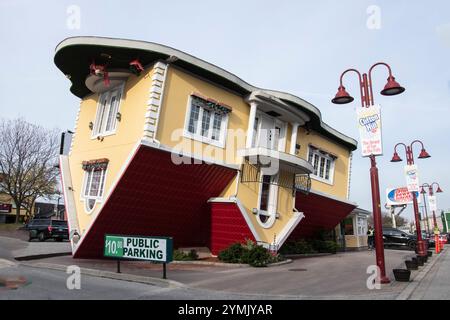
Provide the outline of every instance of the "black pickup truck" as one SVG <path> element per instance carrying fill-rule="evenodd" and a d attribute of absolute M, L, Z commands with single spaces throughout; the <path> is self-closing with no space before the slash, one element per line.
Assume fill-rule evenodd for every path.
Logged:
<path fill-rule="evenodd" d="M 48 239 L 54 239 L 57 241 L 62 241 L 69 238 L 68 228 L 67 221 L 46 219 L 33 219 L 27 224 L 26 228 L 29 232 L 29 241 L 30 241 L 36 238 L 40 241 L 44 241 Z"/>

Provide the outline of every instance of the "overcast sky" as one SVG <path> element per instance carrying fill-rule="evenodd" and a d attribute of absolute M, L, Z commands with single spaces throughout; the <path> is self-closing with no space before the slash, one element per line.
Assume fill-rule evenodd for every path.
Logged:
<path fill-rule="evenodd" d="M 63 39 L 70 36 L 87 35 L 118 37 L 156 42 L 174 47 L 226 69 L 255 86 L 289 92 L 309 101 L 321 110 L 324 121 L 345 134 L 358 139 L 355 114 L 355 108 L 359 107 L 359 92 L 355 76 L 351 75 L 344 80 L 346 88 L 355 98 L 355 103 L 343 106 L 333 105 L 330 100 L 336 92 L 340 73 L 351 66 L 366 72 L 374 62 L 383 61 L 391 65 L 396 78 L 407 90 L 400 96 L 386 97 L 377 94 L 385 84 L 387 74 L 383 67 L 374 71 L 375 102 L 382 105 L 384 156 L 377 157 L 383 206 L 386 187 L 404 186 L 403 163 L 390 163 L 394 143 L 422 139 L 432 158 L 415 162 L 419 165 L 421 182 L 439 182 L 445 193 L 438 195 L 438 208 L 450 209 L 450 170 L 447 163 L 450 155 L 449 131 L 450 73 L 450 1 L 375 0 L 319 1 L 233 1 L 36 1 L 0 0 L 0 56 L 2 67 L 0 74 L 0 117 L 10 118 L 23 117 L 27 120 L 49 128 L 72 129 L 80 100 L 69 92 L 69 82 L 53 63 L 54 48 Z M 358 149 L 354 154 L 350 198 L 364 208 L 372 209 L 369 173 L 369 159 L 362 158 Z M 79 29 L 72 19 L 77 10 L 81 11 Z M 412 218 L 412 209 L 408 208 L 405 215 Z"/>

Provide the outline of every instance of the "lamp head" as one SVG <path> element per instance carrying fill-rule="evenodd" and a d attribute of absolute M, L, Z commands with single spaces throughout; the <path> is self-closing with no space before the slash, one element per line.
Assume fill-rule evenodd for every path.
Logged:
<path fill-rule="evenodd" d="M 405 91 L 405 88 L 401 86 L 400 85 L 396 80 L 395 82 L 395 77 L 391 76 L 389 76 L 387 80 L 387 82 L 384 88 L 381 92 L 382 95 L 389 96 L 396 95 L 400 94 Z"/>
<path fill-rule="evenodd" d="M 428 158 L 431 157 L 428 153 L 423 147 L 418 157 L 420 159 Z"/>
<path fill-rule="evenodd" d="M 330 101 L 335 104 L 346 104 L 351 102 L 355 99 L 349 95 L 349 94 L 345 89 L 345 87 L 341 86 L 338 89 L 338 91 L 334 98 Z"/>
<path fill-rule="evenodd" d="M 401 162 L 402 160 L 399 156 L 397 152 L 394 152 L 394 154 L 391 160 L 391 162 Z"/>
<path fill-rule="evenodd" d="M 439 185 L 436 191 L 436 193 L 442 193 L 443 191 L 440 187 Z"/>

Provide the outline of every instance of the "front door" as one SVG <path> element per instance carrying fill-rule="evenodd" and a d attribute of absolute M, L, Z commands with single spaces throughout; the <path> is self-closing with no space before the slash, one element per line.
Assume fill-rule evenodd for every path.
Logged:
<path fill-rule="evenodd" d="M 266 115 L 258 114 L 255 120 L 254 146 L 264 147 L 264 148 L 281 151 L 284 151 L 284 145 L 285 127 L 286 127 L 284 122 Z"/>

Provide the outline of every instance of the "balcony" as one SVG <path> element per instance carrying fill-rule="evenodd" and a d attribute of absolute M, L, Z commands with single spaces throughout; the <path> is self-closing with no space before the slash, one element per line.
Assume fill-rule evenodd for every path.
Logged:
<path fill-rule="evenodd" d="M 254 182 L 259 183 L 262 181 L 260 174 L 276 176 L 271 180 L 273 184 L 292 190 L 294 196 L 297 191 L 307 194 L 309 192 L 311 185 L 309 174 L 313 172 L 313 168 L 311 164 L 304 160 L 296 156 L 275 150 L 259 147 L 244 149 L 238 150 L 238 155 L 245 158 L 245 160 L 241 168 L 241 183 L 250 183 Z"/>
<path fill-rule="evenodd" d="M 243 157 L 251 164 L 259 168 L 263 168 L 266 174 L 270 175 L 277 174 L 279 170 L 295 174 L 311 174 L 314 170 L 313 166 L 305 160 L 294 155 L 279 151 L 262 147 L 253 147 L 244 149 L 238 150 L 238 156 Z"/>

